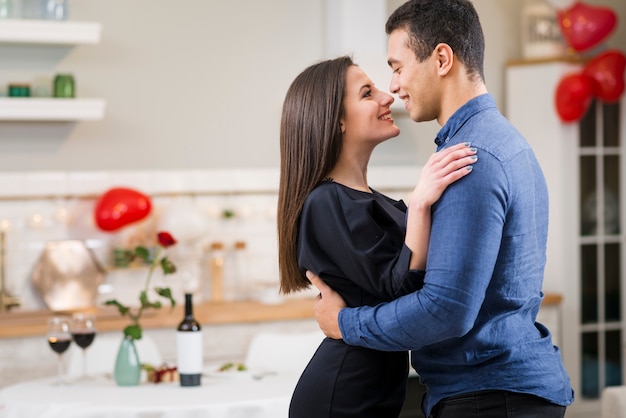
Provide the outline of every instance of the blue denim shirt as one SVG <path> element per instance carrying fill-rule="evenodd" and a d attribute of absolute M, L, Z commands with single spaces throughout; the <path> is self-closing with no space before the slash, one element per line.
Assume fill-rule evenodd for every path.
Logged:
<path fill-rule="evenodd" d="M 445 397 L 474 391 L 496 389 L 537 395 L 559 405 L 569 405 L 573 400 L 573 393 L 558 347 L 554 346 L 548 329 L 535 320 L 543 298 L 542 287 L 545 262 L 548 224 L 548 193 L 543 173 L 529 145 L 516 129 L 500 114 L 491 95 L 485 94 L 473 99 L 456 111 L 438 134 L 435 141 L 438 149 L 468 141 L 478 149 L 478 159 L 471 174 L 449 186 L 432 209 L 432 231 L 423 288 L 396 300 L 373 307 L 345 308 L 339 314 L 340 329 L 346 343 L 387 351 L 412 350 L 412 364 L 427 388 L 422 407 L 427 416 L 438 401 Z"/>

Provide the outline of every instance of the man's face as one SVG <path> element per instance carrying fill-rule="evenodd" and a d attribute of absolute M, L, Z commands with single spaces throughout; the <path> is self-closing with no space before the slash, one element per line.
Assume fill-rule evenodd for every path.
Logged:
<path fill-rule="evenodd" d="M 434 120 L 439 116 L 440 110 L 439 79 L 437 75 L 437 62 L 435 53 L 422 62 L 418 61 L 414 53 L 408 46 L 409 34 L 403 29 L 396 29 L 390 34 L 388 46 L 388 63 L 393 72 L 390 87 L 390 91 L 398 96 L 402 101 L 412 120 L 416 122 Z"/>

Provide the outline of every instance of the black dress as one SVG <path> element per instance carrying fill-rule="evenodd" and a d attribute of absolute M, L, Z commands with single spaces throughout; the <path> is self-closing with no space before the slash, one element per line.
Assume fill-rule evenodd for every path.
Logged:
<path fill-rule="evenodd" d="M 391 300 L 420 288 L 423 283 L 423 274 L 408 270 L 411 252 L 404 244 L 406 207 L 402 201 L 395 201 L 375 191 L 368 193 L 352 189 L 337 183 L 325 181 L 312 191 L 305 203 L 300 221 L 298 240 L 298 261 L 303 274 L 307 270 L 313 271 L 342 296 L 349 307 L 372 305 Z M 342 341 L 325 338 L 301 376 L 292 397 L 289 414 L 291 418 L 330 418 L 351 417 L 368 418 L 372 417 L 387 418 L 397 417 L 404 402 L 408 373 L 408 352 L 385 352 L 348 345 Z"/>

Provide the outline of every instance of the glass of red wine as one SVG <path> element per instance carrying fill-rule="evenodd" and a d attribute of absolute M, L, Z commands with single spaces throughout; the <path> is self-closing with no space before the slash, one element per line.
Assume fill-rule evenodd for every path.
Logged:
<path fill-rule="evenodd" d="M 70 325 L 68 318 L 56 316 L 48 319 L 47 336 L 48 342 L 53 351 L 58 354 L 58 379 L 56 383 L 57 385 L 61 385 L 65 383 L 63 369 L 63 354 L 69 347 L 72 341 L 72 336 L 70 330 Z"/>
<path fill-rule="evenodd" d="M 95 318 L 93 315 L 86 313 L 77 313 L 73 315 L 70 327 L 72 337 L 74 341 L 83 351 L 83 372 L 82 379 L 88 379 L 87 368 L 87 354 L 86 350 L 94 341 L 96 333 Z"/>

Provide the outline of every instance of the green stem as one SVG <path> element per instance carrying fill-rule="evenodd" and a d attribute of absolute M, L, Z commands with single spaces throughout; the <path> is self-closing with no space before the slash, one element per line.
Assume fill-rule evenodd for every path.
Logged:
<path fill-rule="evenodd" d="M 144 291 L 146 295 L 146 300 L 148 294 L 149 286 L 153 273 L 158 263 L 159 257 L 162 251 L 162 247 L 158 245 L 157 251 L 150 265 L 148 275 L 145 286 Z M 138 324 L 140 318 L 145 308 L 144 304 L 142 303 L 139 309 L 135 315 L 132 315 L 129 310 L 129 317 L 133 320 L 135 324 Z"/>
<path fill-rule="evenodd" d="M 153 259 L 149 269 L 148 276 L 146 282 L 145 289 L 144 289 L 147 295 L 147 293 L 149 288 L 149 284 L 151 280 L 153 272 L 155 269 L 158 262 L 159 258 L 162 248 L 161 246 L 158 246 L 157 251 L 154 258 Z"/>
<path fill-rule="evenodd" d="M 148 274 L 144 290 L 147 298 L 149 287 L 153 273 L 159 261 L 159 257 L 163 248 L 159 246 L 155 255 L 150 265 Z M 139 321 L 146 306 L 142 303 L 137 311 L 134 315 L 129 307 L 126 314 L 132 321 L 135 325 L 138 325 Z"/>
<path fill-rule="evenodd" d="M 143 311 L 143 307 L 144 306 L 140 307 L 137 313 L 138 314 L 132 314 L 130 310 L 128 311 L 128 315 L 131 320 L 132 320 L 134 324 L 138 324 L 139 318 L 141 317 L 142 309 Z"/>

